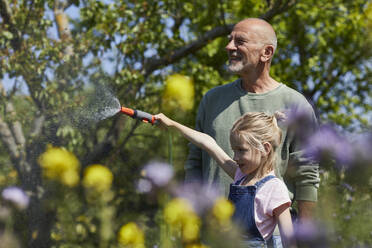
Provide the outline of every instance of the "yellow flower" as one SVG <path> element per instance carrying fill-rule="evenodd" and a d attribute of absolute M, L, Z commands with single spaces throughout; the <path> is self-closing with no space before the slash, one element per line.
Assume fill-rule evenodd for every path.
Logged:
<path fill-rule="evenodd" d="M 173 110 L 178 110 L 180 109 L 185 110 L 189 110 L 193 108 L 194 102 L 194 88 L 193 81 L 188 77 L 180 74 L 176 74 L 170 76 L 167 78 L 163 95 L 163 103 L 164 103 L 163 107 L 166 112 L 170 112 Z"/>
<path fill-rule="evenodd" d="M 234 205 L 224 197 L 221 197 L 217 199 L 212 210 L 213 215 L 215 216 L 220 223 L 224 223 L 229 222 L 229 221 L 231 217 L 234 212 Z"/>
<path fill-rule="evenodd" d="M 192 208 L 188 201 L 184 199 L 180 198 L 175 198 L 170 201 L 166 206 L 164 210 L 164 214 L 165 220 L 169 225 L 176 226 L 181 225 L 184 223 L 188 213 L 193 213 Z"/>
<path fill-rule="evenodd" d="M 108 190 L 111 186 L 113 179 L 113 175 L 109 169 L 102 165 L 96 164 L 87 167 L 84 172 L 83 185 L 87 188 L 91 188 L 98 192 L 103 192 Z"/>
<path fill-rule="evenodd" d="M 78 172 L 80 164 L 77 158 L 70 152 L 62 148 L 50 147 L 39 157 L 38 161 L 42 168 L 44 176 L 48 178 L 57 180 L 68 186 L 75 186 L 79 181 L 79 176 Z"/>
<path fill-rule="evenodd" d="M 199 236 L 199 234 L 201 223 L 200 218 L 196 215 L 188 201 L 182 198 L 175 198 L 168 203 L 164 210 L 164 217 L 166 222 L 175 228 L 181 228 L 182 238 L 185 242 L 195 241 Z"/>
<path fill-rule="evenodd" d="M 209 248 L 209 246 L 206 246 L 202 244 L 190 244 L 185 247 L 187 248 Z"/>
<path fill-rule="evenodd" d="M 144 235 L 141 229 L 133 222 L 130 222 L 120 228 L 118 235 L 118 240 L 120 244 L 125 245 L 131 245 L 136 248 L 144 248 Z"/>
<path fill-rule="evenodd" d="M 201 222 L 199 218 L 196 214 L 192 213 L 190 213 L 185 216 L 184 221 L 182 228 L 182 237 L 185 242 L 188 242 L 196 240 L 199 236 L 200 226 L 201 226 Z"/>

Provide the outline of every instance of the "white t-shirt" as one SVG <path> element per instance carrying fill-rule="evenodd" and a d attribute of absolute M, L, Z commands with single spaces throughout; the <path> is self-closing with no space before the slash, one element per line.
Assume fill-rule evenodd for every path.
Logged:
<path fill-rule="evenodd" d="M 255 219 L 256 225 L 263 238 L 266 240 L 271 237 L 277 223 L 273 215 L 273 211 L 277 208 L 283 205 L 291 206 L 291 202 L 286 185 L 278 178 L 274 178 L 269 180 L 262 185 L 256 193 L 254 205 Z M 236 182 L 246 175 L 238 168 L 235 174 L 234 182 Z M 274 175 L 275 177 L 274 170 L 267 175 Z"/>

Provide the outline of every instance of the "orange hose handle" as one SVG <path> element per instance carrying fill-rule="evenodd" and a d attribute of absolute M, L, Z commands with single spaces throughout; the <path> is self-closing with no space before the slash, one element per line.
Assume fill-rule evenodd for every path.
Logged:
<path fill-rule="evenodd" d="M 140 111 L 141 110 L 136 110 L 124 107 L 121 107 L 120 113 L 121 112 L 135 119 L 138 119 L 144 122 L 148 123 L 155 124 L 157 121 L 154 116 L 146 112 Z"/>

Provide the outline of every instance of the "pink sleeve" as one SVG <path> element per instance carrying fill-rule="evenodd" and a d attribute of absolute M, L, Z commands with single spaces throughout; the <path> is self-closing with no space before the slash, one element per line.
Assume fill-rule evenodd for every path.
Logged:
<path fill-rule="evenodd" d="M 273 218 L 273 211 L 277 208 L 283 205 L 290 207 L 291 203 L 288 191 L 284 183 L 278 178 L 274 178 L 266 182 L 258 191 L 256 195 L 255 202 L 255 210 L 256 224 L 258 228 L 264 239 L 268 239 L 274 231 L 276 224 L 277 224 L 275 218 Z"/>
<path fill-rule="evenodd" d="M 290 196 L 289 198 L 288 190 L 284 184 L 284 183 L 281 182 L 278 186 L 273 188 L 271 196 L 271 200 L 267 202 L 267 213 L 268 213 L 272 216 L 275 209 L 283 205 L 284 204 L 290 207 L 291 203 Z M 279 180 L 281 179 L 276 179 Z"/>

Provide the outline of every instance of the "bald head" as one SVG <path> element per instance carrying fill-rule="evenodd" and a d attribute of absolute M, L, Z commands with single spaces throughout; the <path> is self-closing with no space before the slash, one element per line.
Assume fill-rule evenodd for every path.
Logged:
<path fill-rule="evenodd" d="M 269 44 L 274 46 L 274 50 L 276 49 L 277 45 L 277 40 L 275 32 L 271 25 L 269 23 L 262 19 L 256 18 L 248 18 L 241 21 L 235 25 L 233 31 L 238 31 L 255 34 L 259 40 L 265 44 Z"/>

